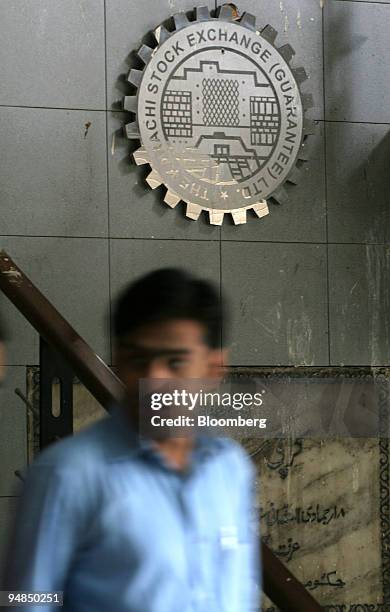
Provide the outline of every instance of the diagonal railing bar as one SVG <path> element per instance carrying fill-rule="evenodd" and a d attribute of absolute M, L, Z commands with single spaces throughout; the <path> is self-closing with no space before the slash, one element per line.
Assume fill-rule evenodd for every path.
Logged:
<path fill-rule="evenodd" d="M 123 394 L 123 385 L 114 373 L 92 350 L 89 346 L 18 267 L 5 251 L 0 251 L 0 289 L 32 325 L 49 346 L 61 354 L 73 369 L 75 374 L 101 405 L 107 409 L 121 401 Z M 266 544 L 261 543 L 261 549 L 263 573 L 263 591 L 281 612 L 321 612 L 322 608 L 305 588 L 277 557 Z"/>
<path fill-rule="evenodd" d="M 32 282 L 27 277 L 4 251 L 0 251 L 0 289 L 24 316 L 46 342 L 60 353 L 71 365 L 75 374 L 96 399 L 107 409 L 119 402 L 123 393 L 122 384 L 113 372 L 80 336 Z"/>

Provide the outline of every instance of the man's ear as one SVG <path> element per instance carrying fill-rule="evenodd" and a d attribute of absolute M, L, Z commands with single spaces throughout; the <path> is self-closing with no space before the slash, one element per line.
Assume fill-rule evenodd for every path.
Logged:
<path fill-rule="evenodd" d="M 224 369 L 227 364 L 228 356 L 228 349 L 215 349 L 210 352 L 209 363 L 209 378 L 218 379 L 222 378 L 224 374 Z"/>

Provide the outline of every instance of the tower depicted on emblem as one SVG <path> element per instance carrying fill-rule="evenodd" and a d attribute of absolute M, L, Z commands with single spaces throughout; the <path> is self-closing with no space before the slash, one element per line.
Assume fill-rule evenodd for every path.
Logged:
<path fill-rule="evenodd" d="M 236 224 L 246 222 L 246 210 L 251 209 L 260 217 L 268 214 L 267 199 L 284 200 L 286 193 L 281 184 L 296 181 L 307 134 L 313 133 L 313 125 L 302 117 L 305 109 L 311 105 L 311 96 L 300 94 L 299 85 L 307 78 L 304 69 L 291 69 L 289 64 L 294 52 L 288 44 L 277 50 L 273 44 L 277 33 L 268 25 L 261 32 L 257 31 L 254 17 L 245 13 L 240 21 L 234 21 L 230 6 L 223 6 L 218 18 L 211 18 L 206 7 L 197 8 L 197 20 L 191 23 L 183 13 L 174 16 L 176 31 L 170 32 L 160 25 L 155 34 L 159 45 L 154 49 L 142 46 L 139 53 L 146 65 L 144 71 L 131 70 L 129 80 L 138 87 L 138 95 L 125 98 L 124 108 L 136 113 L 137 121 L 127 125 L 128 138 L 140 138 L 142 147 L 133 155 L 137 164 L 150 163 L 152 171 L 147 180 L 152 189 L 163 183 L 168 188 L 164 201 L 173 207 L 182 200 L 187 203 L 187 217 L 197 220 L 202 210 L 208 211 L 211 224 L 221 224 L 226 213 L 230 213 Z"/>
<path fill-rule="evenodd" d="M 218 61 L 212 60 L 213 52 L 196 54 L 178 68 L 168 81 L 162 99 L 162 124 L 165 138 L 173 144 L 185 144 L 218 162 L 219 175 L 240 182 L 256 173 L 269 157 L 277 141 L 280 123 L 280 108 L 271 83 L 265 76 L 260 69 L 248 62 L 249 71 L 228 69 L 231 62 L 230 54 L 225 53 Z M 206 60 L 208 54 L 210 59 Z"/>

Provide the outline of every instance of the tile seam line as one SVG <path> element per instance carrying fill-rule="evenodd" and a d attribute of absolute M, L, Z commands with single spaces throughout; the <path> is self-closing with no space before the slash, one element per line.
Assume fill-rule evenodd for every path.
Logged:
<path fill-rule="evenodd" d="M 325 216 L 326 251 L 326 289 L 327 301 L 326 306 L 327 328 L 327 342 L 328 362 L 329 366 L 332 362 L 331 358 L 332 354 L 331 345 L 331 314 L 330 301 L 331 293 L 330 289 L 329 252 L 329 218 L 328 195 L 328 173 L 327 156 L 328 152 L 327 145 L 327 125 L 326 121 L 323 125 L 323 143 L 324 165 L 324 184 Z M 322 73 L 323 95 L 323 105 L 324 119 L 327 115 L 327 98 L 326 94 L 327 84 L 325 63 L 326 63 L 325 37 L 326 31 L 326 19 L 325 10 L 322 10 L 322 17 L 321 29 L 322 35 Z"/>
<path fill-rule="evenodd" d="M 309 365 L 301 364 L 297 365 L 292 363 L 286 364 L 276 364 L 257 364 L 253 365 L 234 364 L 229 364 L 228 368 L 234 368 L 257 369 L 264 368 L 281 369 L 283 368 L 296 369 L 296 370 L 305 368 L 306 369 L 329 369 L 354 368 L 359 369 L 364 368 L 371 369 L 386 368 L 390 368 L 390 363 L 388 364 L 374 365 L 370 364 L 368 365 L 363 363 L 358 365 L 354 364 L 345 364 L 335 363 L 327 364 Z"/>
<path fill-rule="evenodd" d="M 118 110 L 116 111 L 112 109 L 102 108 L 88 108 L 70 107 L 48 106 L 21 105 L 15 104 L 16 105 L 8 104 L 0 104 L 0 108 L 17 108 L 21 109 L 44 110 L 51 110 L 72 111 L 95 112 L 100 112 L 104 113 L 113 112 L 120 112 L 127 113 L 123 110 Z"/>
<path fill-rule="evenodd" d="M 67 107 L 19 105 L 5 104 L 0 104 L 0 108 L 20 109 L 43 110 L 73 111 L 80 112 L 97 112 L 104 113 L 127 114 L 128 112 L 123 109 L 99 108 L 89 108 Z M 319 118 L 313 118 L 310 120 L 320 123 L 342 123 L 349 124 L 372 125 L 390 125 L 390 121 L 363 121 L 339 119 Z M 351 0 L 336 0 L 339 1 L 353 1 Z M 355 1 L 361 3 L 360 0 Z"/>
<path fill-rule="evenodd" d="M 311 365 L 300 364 L 298 365 L 290 363 L 290 364 L 237 364 L 229 364 L 227 368 L 237 368 L 237 367 L 249 369 L 262 368 L 313 368 L 311 369 L 319 368 L 360 368 L 390 368 L 390 362 L 387 364 L 371 364 L 363 363 L 358 365 L 354 364 L 342 363 L 344 364 L 338 363 Z M 38 368 L 40 363 L 31 364 L 2 364 L 8 368 Z M 115 364 L 106 362 L 109 368 L 115 368 Z M 3 393 L 5 388 L 3 387 Z"/>
<path fill-rule="evenodd" d="M 220 243 L 219 238 L 208 239 L 192 238 L 167 238 L 161 237 L 157 238 L 143 237 L 122 237 L 112 236 L 108 237 L 84 236 L 45 235 L 8 234 L 0 234 L 0 239 L 13 238 L 41 239 L 43 238 L 47 239 L 82 240 L 121 241 L 134 241 L 173 242 L 175 241 L 201 243 Z M 272 240 L 255 240 L 235 238 L 222 238 L 221 243 L 268 244 L 277 244 L 284 245 L 288 244 L 295 245 L 302 245 L 325 246 L 328 244 L 334 246 L 375 246 L 390 247 L 390 242 L 363 242 L 313 241 Z"/>
<path fill-rule="evenodd" d="M 42 235 L 20 234 L 0 234 L 0 239 L 11 238 L 28 238 L 33 239 L 37 238 L 58 239 L 81 240 L 99 240 L 103 241 L 116 240 L 131 240 L 170 241 L 187 241 L 207 243 L 208 242 L 219 242 L 218 238 L 209 239 L 193 238 L 167 238 L 161 237 L 157 238 L 145 237 L 128 237 L 106 236 L 82 236 L 54 235 Z"/>
<path fill-rule="evenodd" d="M 108 240 L 107 245 L 108 287 L 108 329 L 106 329 L 106 333 L 108 333 L 108 349 L 110 357 L 110 361 L 112 361 L 113 350 L 112 327 L 112 290 L 111 267 L 111 243 L 110 239 L 111 231 L 110 191 L 110 179 L 109 156 L 109 136 L 108 113 L 104 111 L 105 117 L 106 149 L 106 190 L 107 206 L 106 210 L 107 218 L 107 236 Z M 103 6 L 104 50 L 104 55 L 105 61 L 104 65 L 105 83 L 105 107 L 108 108 L 108 60 L 107 37 L 107 7 L 106 0 L 103 0 Z"/>
<path fill-rule="evenodd" d="M 390 1 L 386 2 L 381 2 L 369 0 L 332 0 L 335 2 L 348 2 L 358 4 L 365 4 L 372 5 L 370 4 L 376 5 L 385 6 L 390 4 Z"/>
<path fill-rule="evenodd" d="M 0 495 L 0 500 L 3 499 L 17 499 L 21 496 L 15 495 Z"/>
<path fill-rule="evenodd" d="M 319 123 L 337 124 L 358 125 L 378 125 L 389 126 L 390 122 L 385 122 L 363 121 L 354 121 L 344 120 L 328 119 L 324 118 L 326 119 L 318 119 L 312 120 Z M 345 1 L 350 1 L 348 0 L 342 0 Z"/>

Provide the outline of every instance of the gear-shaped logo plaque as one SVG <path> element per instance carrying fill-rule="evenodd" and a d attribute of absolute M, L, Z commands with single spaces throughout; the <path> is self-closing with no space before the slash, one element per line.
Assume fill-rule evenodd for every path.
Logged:
<path fill-rule="evenodd" d="M 133 154 L 136 164 L 149 164 L 152 170 L 146 180 L 153 189 L 165 183 L 166 189 L 165 202 L 173 208 L 181 201 L 186 202 L 186 216 L 197 220 L 202 210 L 208 211 L 210 222 L 220 226 L 226 213 L 230 213 L 235 224 L 245 223 L 247 210 L 252 209 L 259 218 L 268 214 L 267 198 L 284 201 L 287 194 L 282 186 L 286 181 L 296 183 L 300 161 L 306 158 L 303 152 L 306 134 L 312 133 L 312 123 L 303 118 L 305 109 L 312 105 L 311 96 L 300 92 L 299 85 L 307 78 L 304 69 L 289 67 L 294 51 L 288 44 L 278 49 L 273 45 L 277 33 L 268 25 L 259 33 L 253 16 L 245 13 L 240 20 L 234 20 L 231 7 L 223 6 L 218 18 L 211 18 L 207 8 L 196 8 L 197 21 L 189 21 L 184 12 L 174 16 L 175 30 L 171 33 L 163 26 L 157 27 L 155 34 L 158 44 L 155 49 L 143 45 L 137 53 L 145 63 L 144 71 L 132 69 L 128 80 L 138 87 L 137 95 L 125 97 L 124 108 L 136 113 L 137 121 L 126 125 L 127 137 L 140 139 L 142 147 Z"/>

